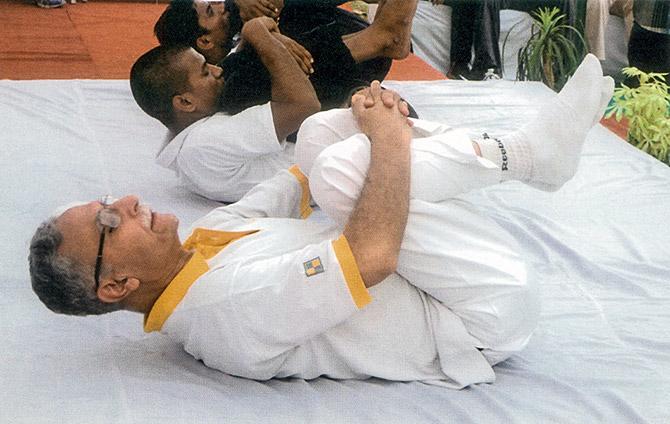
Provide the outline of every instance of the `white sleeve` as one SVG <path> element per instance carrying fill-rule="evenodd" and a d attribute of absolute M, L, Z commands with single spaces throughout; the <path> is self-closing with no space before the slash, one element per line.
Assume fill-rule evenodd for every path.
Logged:
<path fill-rule="evenodd" d="M 177 158 L 177 168 L 182 183 L 189 189 L 208 198 L 225 202 L 233 202 L 238 200 L 255 185 L 273 176 L 277 171 L 287 168 L 292 162 L 292 158 L 284 152 L 284 147 L 277 138 L 272 117 L 271 109 L 269 104 L 251 107 L 234 116 L 218 113 L 206 119 L 187 136 Z"/>
<path fill-rule="evenodd" d="M 194 223 L 194 227 L 202 226 L 207 228 L 214 227 L 223 222 L 239 219 L 268 217 L 277 218 L 288 218 L 305 219 L 313 212 L 310 203 L 311 199 L 308 181 L 297 166 L 293 166 L 289 169 L 280 171 L 273 177 L 252 188 L 242 199 L 235 203 L 217 208 L 201 219 Z"/>
<path fill-rule="evenodd" d="M 198 347 L 198 354 L 207 364 L 233 374 L 256 379 L 265 379 L 273 377 L 283 362 L 284 355 L 295 347 L 343 322 L 370 302 L 371 298 L 364 284 L 346 239 L 342 236 L 335 241 L 327 240 L 284 255 L 262 259 L 253 258 L 248 261 L 232 264 L 213 271 L 207 278 L 221 278 L 221 286 L 226 288 L 226 302 L 208 307 L 218 308 L 214 315 L 226 315 L 225 323 L 220 324 L 230 331 L 227 336 L 234 339 L 234 346 L 229 346 L 226 353 L 222 354 L 221 343 L 213 336 L 201 341 L 205 344 Z"/>

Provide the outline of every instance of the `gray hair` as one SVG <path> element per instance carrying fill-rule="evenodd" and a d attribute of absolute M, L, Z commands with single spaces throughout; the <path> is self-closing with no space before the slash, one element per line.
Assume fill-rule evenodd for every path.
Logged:
<path fill-rule="evenodd" d="M 32 286 L 33 290 L 46 307 L 57 313 L 72 315 L 98 315 L 121 309 L 121 305 L 117 303 L 106 303 L 99 300 L 94 290 L 93 267 L 85 265 L 58 253 L 58 249 L 64 237 L 56 225 L 56 217 L 52 217 L 41 224 L 36 231 L 31 241 L 28 260 Z"/>

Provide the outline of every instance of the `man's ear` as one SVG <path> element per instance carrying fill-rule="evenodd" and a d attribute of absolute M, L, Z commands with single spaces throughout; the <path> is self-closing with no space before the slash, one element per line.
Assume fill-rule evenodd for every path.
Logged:
<path fill-rule="evenodd" d="M 208 34 L 203 34 L 196 39 L 196 50 L 202 54 L 202 52 L 206 52 L 214 47 L 214 44 Z"/>
<path fill-rule="evenodd" d="M 183 93 L 173 96 L 172 101 L 172 106 L 175 111 L 188 112 L 194 112 L 196 107 L 192 100 L 190 93 Z"/>
<path fill-rule="evenodd" d="M 105 303 L 114 303 L 119 302 L 124 299 L 133 292 L 139 288 L 140 282 L 138 279 L 130 277 L 119 281 L 109 278 L 101 279 L 99 289 L 98 287 L 97 295 L 100 300 Z"/>

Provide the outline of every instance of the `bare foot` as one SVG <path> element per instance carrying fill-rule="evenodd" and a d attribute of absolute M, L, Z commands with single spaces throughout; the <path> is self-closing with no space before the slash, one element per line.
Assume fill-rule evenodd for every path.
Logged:
<path fill-rule="evenodd" d="M 410 53 L 412 21 L 416 10 L 418 0 L 386 0 L 380 3 L 373 23 L 368 28 L 342 39 L 356 61 L 360 62 L 378 57 L 386 57 L 394 59 L 405 59 Z"/>
<path fill-rule="evenodd" d="M 376 26 L 381 34 L 380 39 L 382 43 L 382 55 L 388 57 L 395 59 L 403 59 L 410 54 L 412 22 L 416 11 L 418 0 L 386 0 L 380 3 L 371 28 Z"/>

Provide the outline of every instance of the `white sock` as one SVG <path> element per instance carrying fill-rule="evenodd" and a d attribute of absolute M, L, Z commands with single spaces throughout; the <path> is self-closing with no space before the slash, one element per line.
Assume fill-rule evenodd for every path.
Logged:
<path fill-rule="evenodd" d="M 483 157 L 489 160 L 498 166 L 501 172 L 500 177 L 500 181 L 516 180 L 527 181 L 530 177 L 530 173 L 532 162 L 531 152 L 527 144 L 518 139 L 514 134 L 508 135 L 503 138 L 498 138 L 490 137 L 487 133 L 476 141 L 480 148 Z"/>
<path fill-rule="evenodd" d="M 575 174 L 585 139 L 588 132 L 600 119 L 612 95 L 614 84 L 610 77 L 603 77 L 600 63 L 596 57 L 589 53 L 573 76 L 556 97 L 542 107 L 537 117 L 531 122 L 519 130 L 496 140 L 490 138 L 477 141 L 482 151 L 482 156 L 501 166 L 501 181 L 515 179 L 523 181 L 537 188 L 547 191 L 556 191 Z"/>

